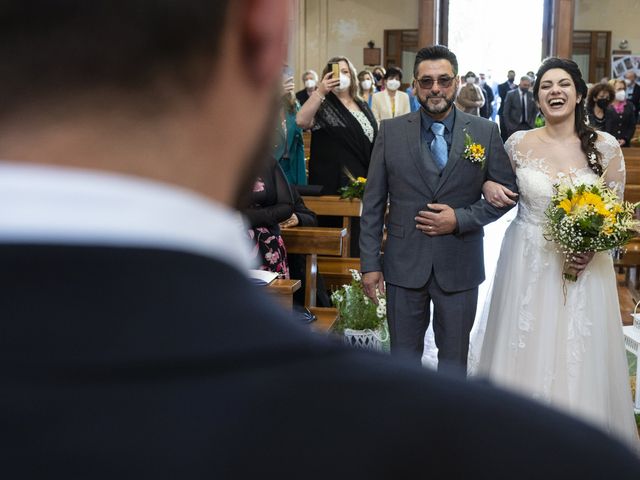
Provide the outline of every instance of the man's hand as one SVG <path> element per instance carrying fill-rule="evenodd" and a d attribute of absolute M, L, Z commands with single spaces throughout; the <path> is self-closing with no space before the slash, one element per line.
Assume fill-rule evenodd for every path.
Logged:
<path fill-rule="evenodd" d="M 457 226 L 457 221 L 454 210 L 450 206 L 443 204 L 428 204 L 427 207 L 432 211 L 420 211 L 414 220 L 417 222 L 416 228 L 430 236 L 445 235 L 454 232 Z"/>
<path fill-rule="evenodd" d="M 299 220 L 296 214 L 294 213 L 293 213 L 290 218 L 280 223 L 280 227 L 283 228 L 295 227 L 299 224 Z"/>
<path fill-rule="evenodd" d="M 385 290 L 384 279 L 382 272 L 378 271 L 369 272 L 362 274 L 362 281 L 364 293 L 377 305 L 378 301 L 376 294 L 376 288 L 381 294 L 385 294 Z"/>
<path fill-rule="evenodd" d="M 491 181 L 486 181 L 483 185 L 482 189 L 485 200 L 495 207 L 500 208 L 507 206 L 511 206 L 515 205 L 518 194 L 513 192 L 506 187 L 498 183 Z"/>

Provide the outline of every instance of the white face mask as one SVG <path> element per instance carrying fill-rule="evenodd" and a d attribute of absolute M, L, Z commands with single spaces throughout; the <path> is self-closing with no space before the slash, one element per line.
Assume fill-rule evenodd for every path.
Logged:
<path fill-rule="evenodd" d="M 486 84 L 486 80 L 484 79 L 480 79 L 479 82 L 480 85 L 483 86 Z"/>
<path fill-rule="evenodd" d="M 631 85 L 631 83 L 632 83 L 630 79 L 626 78 L 625 77 L 624 81 L 627 87 Z"/>
<path fill-rule="evenodd" d="M 617 90 L 615 94 L 615 99 L 620 102 L 625 100 L 626 98 L 626 92 L 623 90 Z"/>
<path fill-rule="evenodd" d="M 395 79 L 388 79 L 386 83 L 387 88 L 392 91 L 399 89 L 401 84 L 399 80 Z"/>
<path fill-rule="evenodd" d="M 310 90 L 316 87 L 317 84 L 315 80 L 311 79 L 309 79 L 304 82 L 305 88 Z"/>
<path fill-rule="evenodd" d="M 337 92 L 342 92 L 347 90 L 350 87 L 351 83 L 351 78 L 346 75 L 342 73 L 340 73 L 340 83 L 338 87 L 336 87 Z"/>
<path fill-rule="evenodd" d="M 466 83 L 469 84 L 474 84 L 475 82 L 475 77 L 467 77 L 466 79 Z"/>
<path fill-rule="evenodd" d="M 361 86 L 362 90 L 367 91 L 371 89 L 372 85 L 372 81 L 370 80 L 364 80 L 361 82 Z"/>

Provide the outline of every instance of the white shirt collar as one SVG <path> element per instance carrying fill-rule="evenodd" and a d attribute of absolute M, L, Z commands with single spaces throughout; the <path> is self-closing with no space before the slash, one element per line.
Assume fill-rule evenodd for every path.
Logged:
<path fill-rule="evenodd" d="M 0 243 L 63 244 L 155 248 L 190 252 L 216 258 L 244 271 L 251 268 L 247 230 L 239 213 L 188 190 L 137 177 L 78 169 L 31 165 L 0 161 Z"/>

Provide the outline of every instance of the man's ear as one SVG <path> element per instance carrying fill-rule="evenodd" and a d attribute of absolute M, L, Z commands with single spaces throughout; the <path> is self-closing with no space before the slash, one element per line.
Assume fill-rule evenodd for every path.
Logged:
<path fill-rule="evenodd" d="M 288 34 L 288 1 L 278 0 L 243 0 L 241 10 L 242 40 L 242 51 L 247 77 L 252 79 L 255 85 L 267 85 L 271 87 L 275 79 L 279 76 L 286 58 Z"/>

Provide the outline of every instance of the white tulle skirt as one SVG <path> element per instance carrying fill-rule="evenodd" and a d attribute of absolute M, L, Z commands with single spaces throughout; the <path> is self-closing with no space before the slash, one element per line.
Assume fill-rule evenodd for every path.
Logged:
<path fill-rule="evenodd" d="M 576 283 L 567 281 L 564 297 L 562 276 L 563 256 L 557 252 L 553 244 L 543 239 L 541 226 L 516 218 L 507 229 L 502 245 L 489 300 L 474 329 L 470 357 L 470 368 L 481 376 L 487 376 L 497 384 L 576 416 L 599 427 L 639 451 L 640 445 L 633 410 L 628 368 L 623 339 L 615 274 L 611 256 L 607 253 L 597 253 Z"/>

